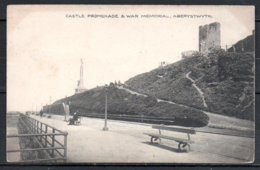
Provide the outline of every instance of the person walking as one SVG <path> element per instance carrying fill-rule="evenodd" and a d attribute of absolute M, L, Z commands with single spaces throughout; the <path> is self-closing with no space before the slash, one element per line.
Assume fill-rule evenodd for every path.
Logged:
<path fill-rule="evenodd" d="M 43 110 L 41 108 L 40 113 L 40 117 L 44 116 L 43 115 Z"/>

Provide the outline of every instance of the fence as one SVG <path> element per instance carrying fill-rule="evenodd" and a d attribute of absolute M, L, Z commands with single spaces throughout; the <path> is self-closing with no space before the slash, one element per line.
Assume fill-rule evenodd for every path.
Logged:
<path fill-rule="evenodd" d="M 117 120 L 128 121 L 132 122 L 149 123 L 158 124 L 173 125 L 177 118 L 169 117 L 157 117 L 153 116 L 139 115 L 129 115 L 117 114 L 113 114 L 109 113 L 107 116 L 108 119 Z M 84 114 L 81 115 L 87 117 L 100 118 L 104 118 L 104 114 L 90 113 L 86 113 Z"/>
<path fill-rule="evenodd" d="M 56 128 L 41 122 L 26 115 L 20 114 L 18 122 L 18 128 L 19 134 L 15 135 L 7 135 L 7 138 L 19 138 L 20 144 L 20 149 L 7 150 L 8 153 L 12 152 L 16 152 L 27 153 L 26 159 L 25 157 L 19 162 L 56 162 L 60 161 L 67 162 L 67 133 L 57 129 Z"/>

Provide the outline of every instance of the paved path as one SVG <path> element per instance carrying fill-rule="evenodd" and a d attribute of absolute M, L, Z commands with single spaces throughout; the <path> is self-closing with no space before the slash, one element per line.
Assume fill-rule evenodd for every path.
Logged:
<path fill-rule="evenodd" d="M 206 107 L 208 107 L 205 100 L 204 93 L 196 84 L 196 81 L 194 80 L 190 77 L 191 71 L 189 72 L 185 75 L 187 79 L 188 79 L 192 82 L 192 86 L 196 89 L 201 97 L 203 102 L 203 106 Z"/>
<path fill-rule="evenodd" d="M 32 115 L 32 117 L 57 128 L 68 132 L 68 161 L 71 162 L 119 163 L 246 163 L 253 159 L 254 147 L 254 139 L 252 138 L 239 137 L 204 133 L 199 132 L 191 137 L 196 142 L 192 147 L 192 151 L 188 153 L 178 153 L 176 149 L 177 147 L 177 143 L 171 141 L 163 140 L 161 145 L 151 145 L 149 142 L 150 138 L 142 133 L 147 132 L 152 132 L 156 133 L 157 131 L 153 129 L 147 124 L 139 124 L 110 120 L 108 122 L 109 131 L 102 131 L 104 123 L 103 119 L 89 118 L 82 118 L 82 125 L 78 126 L 67 125 L 67 122 L 63 122 L 63 117 L 55 115 L 50 119 L 44 117 L 42 118 Z M 165 134 L 181 137 L 183 135 L 173 132 L 162 132 Z"/>

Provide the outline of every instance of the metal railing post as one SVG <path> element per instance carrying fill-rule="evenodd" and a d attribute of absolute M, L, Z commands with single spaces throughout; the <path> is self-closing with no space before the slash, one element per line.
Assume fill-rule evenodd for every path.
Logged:
<path fill-rule="evenodd" d="M 31 133 L 33 133 L 33 122 L 31 118 L 30 121 L 29 119 L 31 129 Z"/>
<path fill-rule="evenodd" d="M 64 135 L 64 158 L 65 158 L 64 162 L 68 161 L 67 160 L 67 137 L 68 133 L 67 133 L 65 134 Z"/>
<path fill-rule="evenodd" d="M 34 133 L 37 133 L 37 126 L 36 128 L 37 124 L 36 125 L 37 121 L 35 119 L 34 121 Z"/>
<path fill-rule="evenodd" d="M 38 121 L 36 121 L 36 126 L 37 124 L 36 130 L 37 132 L 35 133 L 39 133 L 38 130 Z"/>
<path fill-rule="evenodd" d="M 42 129 L 42 122 L 40 122 L 40 131 L 41 135 L 43 130 Z M 42 135 L 40 138 L 40 142 L 42 142 Z"/>
<path fill-rule="evenodd" d="M 30 133 L 33 133 L 33 129 L 32 124 L 28 116 L 27 118 L 28 122 L 27 123 L 29 127 Z"/>
<path fill-rule="evenodd" d="M 35 120 L 33 120 L 33 133 L 35 133 Z"/>
<path fill-rule="evenodd" d="M 55 148 L 54 147 L 55 143 L 55 137 L 56 136 L 52 135 L 52 143 L 51 147 Z M 54 149 L 52 149 L 52 157 L 54 157 Z M 52 128 L 52 133 L 54 134 L 55 133 L 55 129 Z"/>
<path fill-rule="evenodd" d="M 47 134 L 48 128 L 47 130 L 48 127 L 45 123 L 45 133 Z M 45 137 L 45 147 L 47 147 L 47 135 Z"/>

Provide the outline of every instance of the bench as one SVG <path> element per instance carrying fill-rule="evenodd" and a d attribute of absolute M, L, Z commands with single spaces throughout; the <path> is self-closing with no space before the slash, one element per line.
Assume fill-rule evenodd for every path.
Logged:
<path fill-rule="evenodd" d="M 81 123 L 82 117 L 79 116 L 77 119 L 77 120 L 74 121 L 74 125 L 80 125 Z"/>
<path fill-rule="evenodd" d="M 190 145 L 194 143 L 195 142 L 191 140 L 190 135 L 192 134 L 196 134 L 196 132 L 195 130 L 191 128 L 173 127 L 166 126 L 160 125 L 155 125 L 157 126 L 152 126 L 153 129 L 158 129 L 159 131 L 159 133 L 158 134 L 154 133 L 145 133 L 143 134 L 147 135 L 151 137 L 151 143 L 158 143 L 158 141 L 161 142 L 161 139 L 165 139 L 174 141 L 178 143 L 178 150 L 181 151 L 190 151 Z M 180 138 L 172 136 L 164 135 L 162 134 L 162 130 L 172 131 L 181 133 L 185 133 L 187 134 L 187 138 Z"/>

